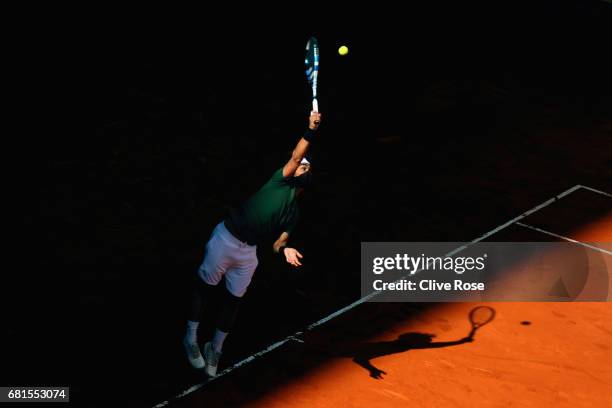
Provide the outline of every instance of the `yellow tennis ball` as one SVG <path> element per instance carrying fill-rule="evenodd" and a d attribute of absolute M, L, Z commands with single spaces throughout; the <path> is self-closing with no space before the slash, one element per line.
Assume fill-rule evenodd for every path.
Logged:
<path fill-rule="evenodd" d="M 347 46 L 346 46 L 342 45 L 344 46 L 339 47 L 338 52 L 341 56 L 347 55 L 349 51 Z"/>

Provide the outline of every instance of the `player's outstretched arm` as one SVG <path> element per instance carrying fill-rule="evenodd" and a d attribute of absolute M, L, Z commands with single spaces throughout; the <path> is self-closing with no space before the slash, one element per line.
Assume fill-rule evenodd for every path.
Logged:
<path fill-rule="evenodd" d="M 291 157 L 284 167 L 283 170 L 283 177 L 289 177 L 293 176 L 307 152 L 311 142 L 314 137 L 314 132 L 316 132 L 319 126 L 321 118 L 321 114 L 318 112 L 311 112 L 309 119 L 309 128 L 305 135 L 301 138 L 292 153 Z"/>
<path fill-rule="evenodd" d="M 284 256 L 287 262 L 292 265 L 297 267 L 302 265 L 300 260 L 303 256 L 300 252 L 293 248 L 287 247 L 287 243 L 289 236 L 288 232 L 283 232 L 276 242 L 273 244 L 273 248 L 274 252 Z"/>

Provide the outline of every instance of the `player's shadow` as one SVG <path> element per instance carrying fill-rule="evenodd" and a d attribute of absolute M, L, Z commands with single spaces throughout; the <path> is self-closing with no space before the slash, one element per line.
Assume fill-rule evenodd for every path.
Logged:
<path fill-rule="evenodd" d="M 369 371 L 371 377 L 377 379 L 382 379 L 382 375 L 387 373 L 372 364 L 371 360 L 384 356 L 404 352 L 409 350 L 418 349 L 440 348 L 458 345 L 473 341 L 473 337 L 469 335 L 459 340 L 442 342 L 433 342 L 434 334 L 415 332 L 410 332 L 399 335 L 396 340 L 371 343 L 361 343 L 345 348 L 341 353 L 343 357 L 352 357 L 354 362 Z"/>

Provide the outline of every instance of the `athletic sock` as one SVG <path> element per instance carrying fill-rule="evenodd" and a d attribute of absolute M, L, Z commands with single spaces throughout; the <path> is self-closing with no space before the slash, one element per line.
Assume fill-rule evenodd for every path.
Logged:
<path fill-rule="evenodd" d="M 199 324 L 199 322 L 195 321 L 187 321 L 187 329 L 185 337 L 185 339 L 188 343 L 195 344 L 197 343 L 197 331 Z"/>
<path fill-rule="evenodd" d="M 221 331 L 218 329 L 216 329 L 212 340 L 212 345 L 214 350 L 218 353 L 220 353 L 222 349 L 223 343 L 225 339 L 228 334 L 229 333 Z"/>

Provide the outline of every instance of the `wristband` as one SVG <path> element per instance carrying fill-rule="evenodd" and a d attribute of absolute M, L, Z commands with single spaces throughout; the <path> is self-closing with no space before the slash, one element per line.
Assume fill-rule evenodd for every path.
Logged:
<path fill-rule="evenodd" d="M 312 142 L 316 135 L 316 131 L 309 128 L 305 131 L 305 132 L 303 136 L 304 139 L 309 142 Z"/>
<path fill-rule="evenodd" d="M 283 257 L 285 256 L 284 251 L 287 247 L 286 245 L 282 245 L 282 246 L 278 248 L 280 249 L 278 251 L 279 255 L 283 256 Z"/>

